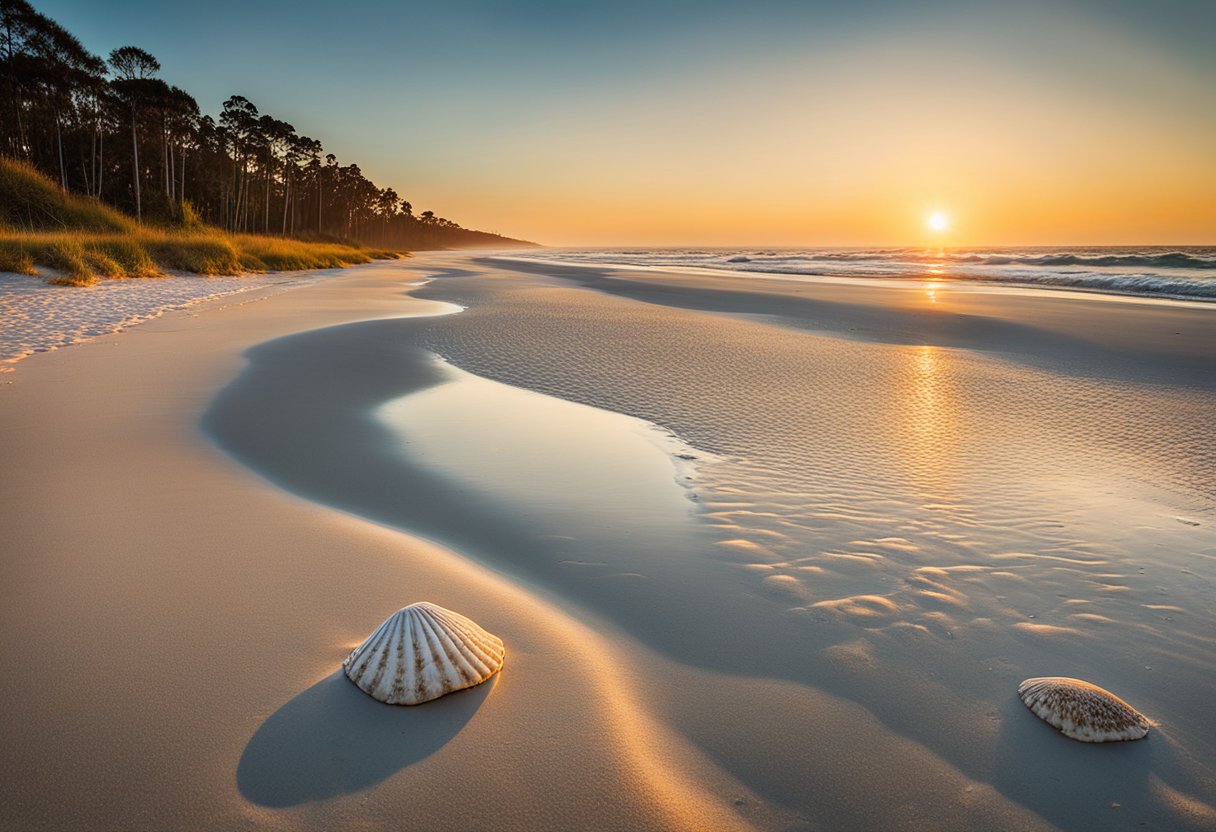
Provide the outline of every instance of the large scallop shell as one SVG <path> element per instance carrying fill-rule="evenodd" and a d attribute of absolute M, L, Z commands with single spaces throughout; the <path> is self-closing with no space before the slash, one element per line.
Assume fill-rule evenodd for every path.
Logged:
<path fill-rule="evenodd" d="M 1097 743 L 1140 739 L 1147 735 L 1150 725 L 1147 718 L 1117 696 L 1091 683 L 1076 679 L 1060 677 L 1042 677 L 1024 680 L 1018 687 L 1018 693 L 1024 704 L 1036 715 L 1058 729 L 1067 736 L 1080 741 Z"/>
<path fill-rule="evenodd" d="M 343 664 L 346 675 L 363 691 L 377 700 L 391 704 L 416 705 L 484 682 L 502 667 L 505 653 L 503 642 L 466 617 L 429 602 L 418 602 L 402 608 L 385 621 L 366 641 L 353 651 Z"/>

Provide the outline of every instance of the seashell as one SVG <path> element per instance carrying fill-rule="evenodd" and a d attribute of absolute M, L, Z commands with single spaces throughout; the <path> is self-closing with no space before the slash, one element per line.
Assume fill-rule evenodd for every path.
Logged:
<path fill-rule="evenodd" d="M 505 653 L 503 642 L 466 617 L 429 602 L 418 602 L 402 608 L 380 625 L 342 664 L 346 674 L 362 691 L 380 701 L 391 704 L 416 705 L 484 682 L 502 667 Z"/>
<path fill-rule="evenodd" d="M 1060 677 L 1043 677 L 1024 680 L 1018 687 L 1018 694 L 1025 705 L 1036 715 L 1069 737 L 1080 741 L 1097 743 L 1140 739 L 1147 735 L 1151 723 L 1147 718 L 1117 696 L 1091 683 L 1076 679 Z"/>

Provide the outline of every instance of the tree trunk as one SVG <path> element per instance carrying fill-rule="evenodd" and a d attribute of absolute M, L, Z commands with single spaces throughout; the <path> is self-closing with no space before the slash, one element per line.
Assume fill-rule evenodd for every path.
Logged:
<path fill-rule="evenodd" d="M 233 152 L 233 182 L 229 229 L 234 232 L 238 230 L 238 225 L 240 218 L 241 180 L 241 173 L 243 166 L 243 161 L 240 157 L 240 149 L 234 141 Z"/>
<path fill-rule="evenodd" d="M 18 130 L 18 141 L 24 155 L 28 159 L 30 155 L 30 147 L 25 135 L 25 128 L 21 110 L 20 102 L 16 102 L 16 110 Z"/>
<path fill-rule="evenodd" d="M 234 167 L 234 196 L 233 219 L 232 231 L 240 231 L 241 213 L 244 179 L 244 160 L 240 159 L 239 166 Z"/>
<path fill-rule="evenodd" d="M 265 176 L 264 216 L 263 232 L 269 235 L 269 220 L 270 198 L 272 167 L 272 158 L 271 153 L 268 149 L 267 158 L 267 166 Z"/>
<path fill-rule="evenodd" d="M 168 141 L 163 120 L 162 118 L 162 190 L 167 199 L 170 193 L 169 176 Z"/>
<path fill-rule="evenodd" d="M 249 234 L 253 229 L 251 214 L 251 199 L 252 189 L 255 185 L 250 171 L 243 172 L 244 186 L 244 202 L 242 218 L 242 230 Z"/>
<path fill-rule="evenodd" d="M 287 233 L 287 227 L 288 209 L 290 201 L 291 189 L 291 175 L 289 170 L 285 176 L 285 183 L 284 204 L 282 228 L 282 233 L 285 237 Z"/>
<path fill-rule="evenodd" d="M 57 109 L 55 121 L 56 125 L 56 137 L 57 141 L 59 166 L 61 177 L 61 188 L 64 193 L 68 191 L 66 180 L 66 173 L 64 165 L 62 139 L 59 113 Z"/>
<path fill-rule="evenodd" d="M 133 108 L 132 113 L 133 166 L 133 176 L 137 213 L 137 222 L 142 224 L 142 210 L 140 186 L 138 147 L 135 112 Z"/>
<path fill-rule="evenodd" d="M 171 143 L 166 146 L 168 161 L 168 167 L 167 171 L 168 177 L 168 196 L 172 204 L 176 205 L 176 165 Z"/>

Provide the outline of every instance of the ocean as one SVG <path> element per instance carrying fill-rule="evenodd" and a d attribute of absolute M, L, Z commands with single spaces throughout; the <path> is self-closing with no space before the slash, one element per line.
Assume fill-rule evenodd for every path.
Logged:
<path fill-rule="evenodd" d="M 913 248 L 782 248 L 544 249 L 511 256 L 543 262 L 566 262 L 637 267 L 691 268 L 785 276 L 982 281 L 1023 286 L 1067 289 L 1211 301 L 1216 299 L 1216 247 L 1090 247 L 935 249 Z"/>

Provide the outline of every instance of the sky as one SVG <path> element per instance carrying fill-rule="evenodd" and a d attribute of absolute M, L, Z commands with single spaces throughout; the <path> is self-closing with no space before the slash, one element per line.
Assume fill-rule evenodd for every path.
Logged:
<path fill-rule="evenodd" d="M 164 79 L 188 90 L 212 115 L 234 93 L 324 144 L 343 163 L 357 162 L 369 179 L 463 225 L 554 245 L 945 245 L 1214 244 L 1216 232 L 1216 1 L 1191 2 L 915 0 L 570 2 L 491 0 L 348 0 L 220 0 L 186 3 L 158 0 L 32 0 L 102 56 L 120 45 L 139 45 L 159 57 Z M 950 219 L 947 230 L 933 230 L 926 219 L 937 211 Z"/>

